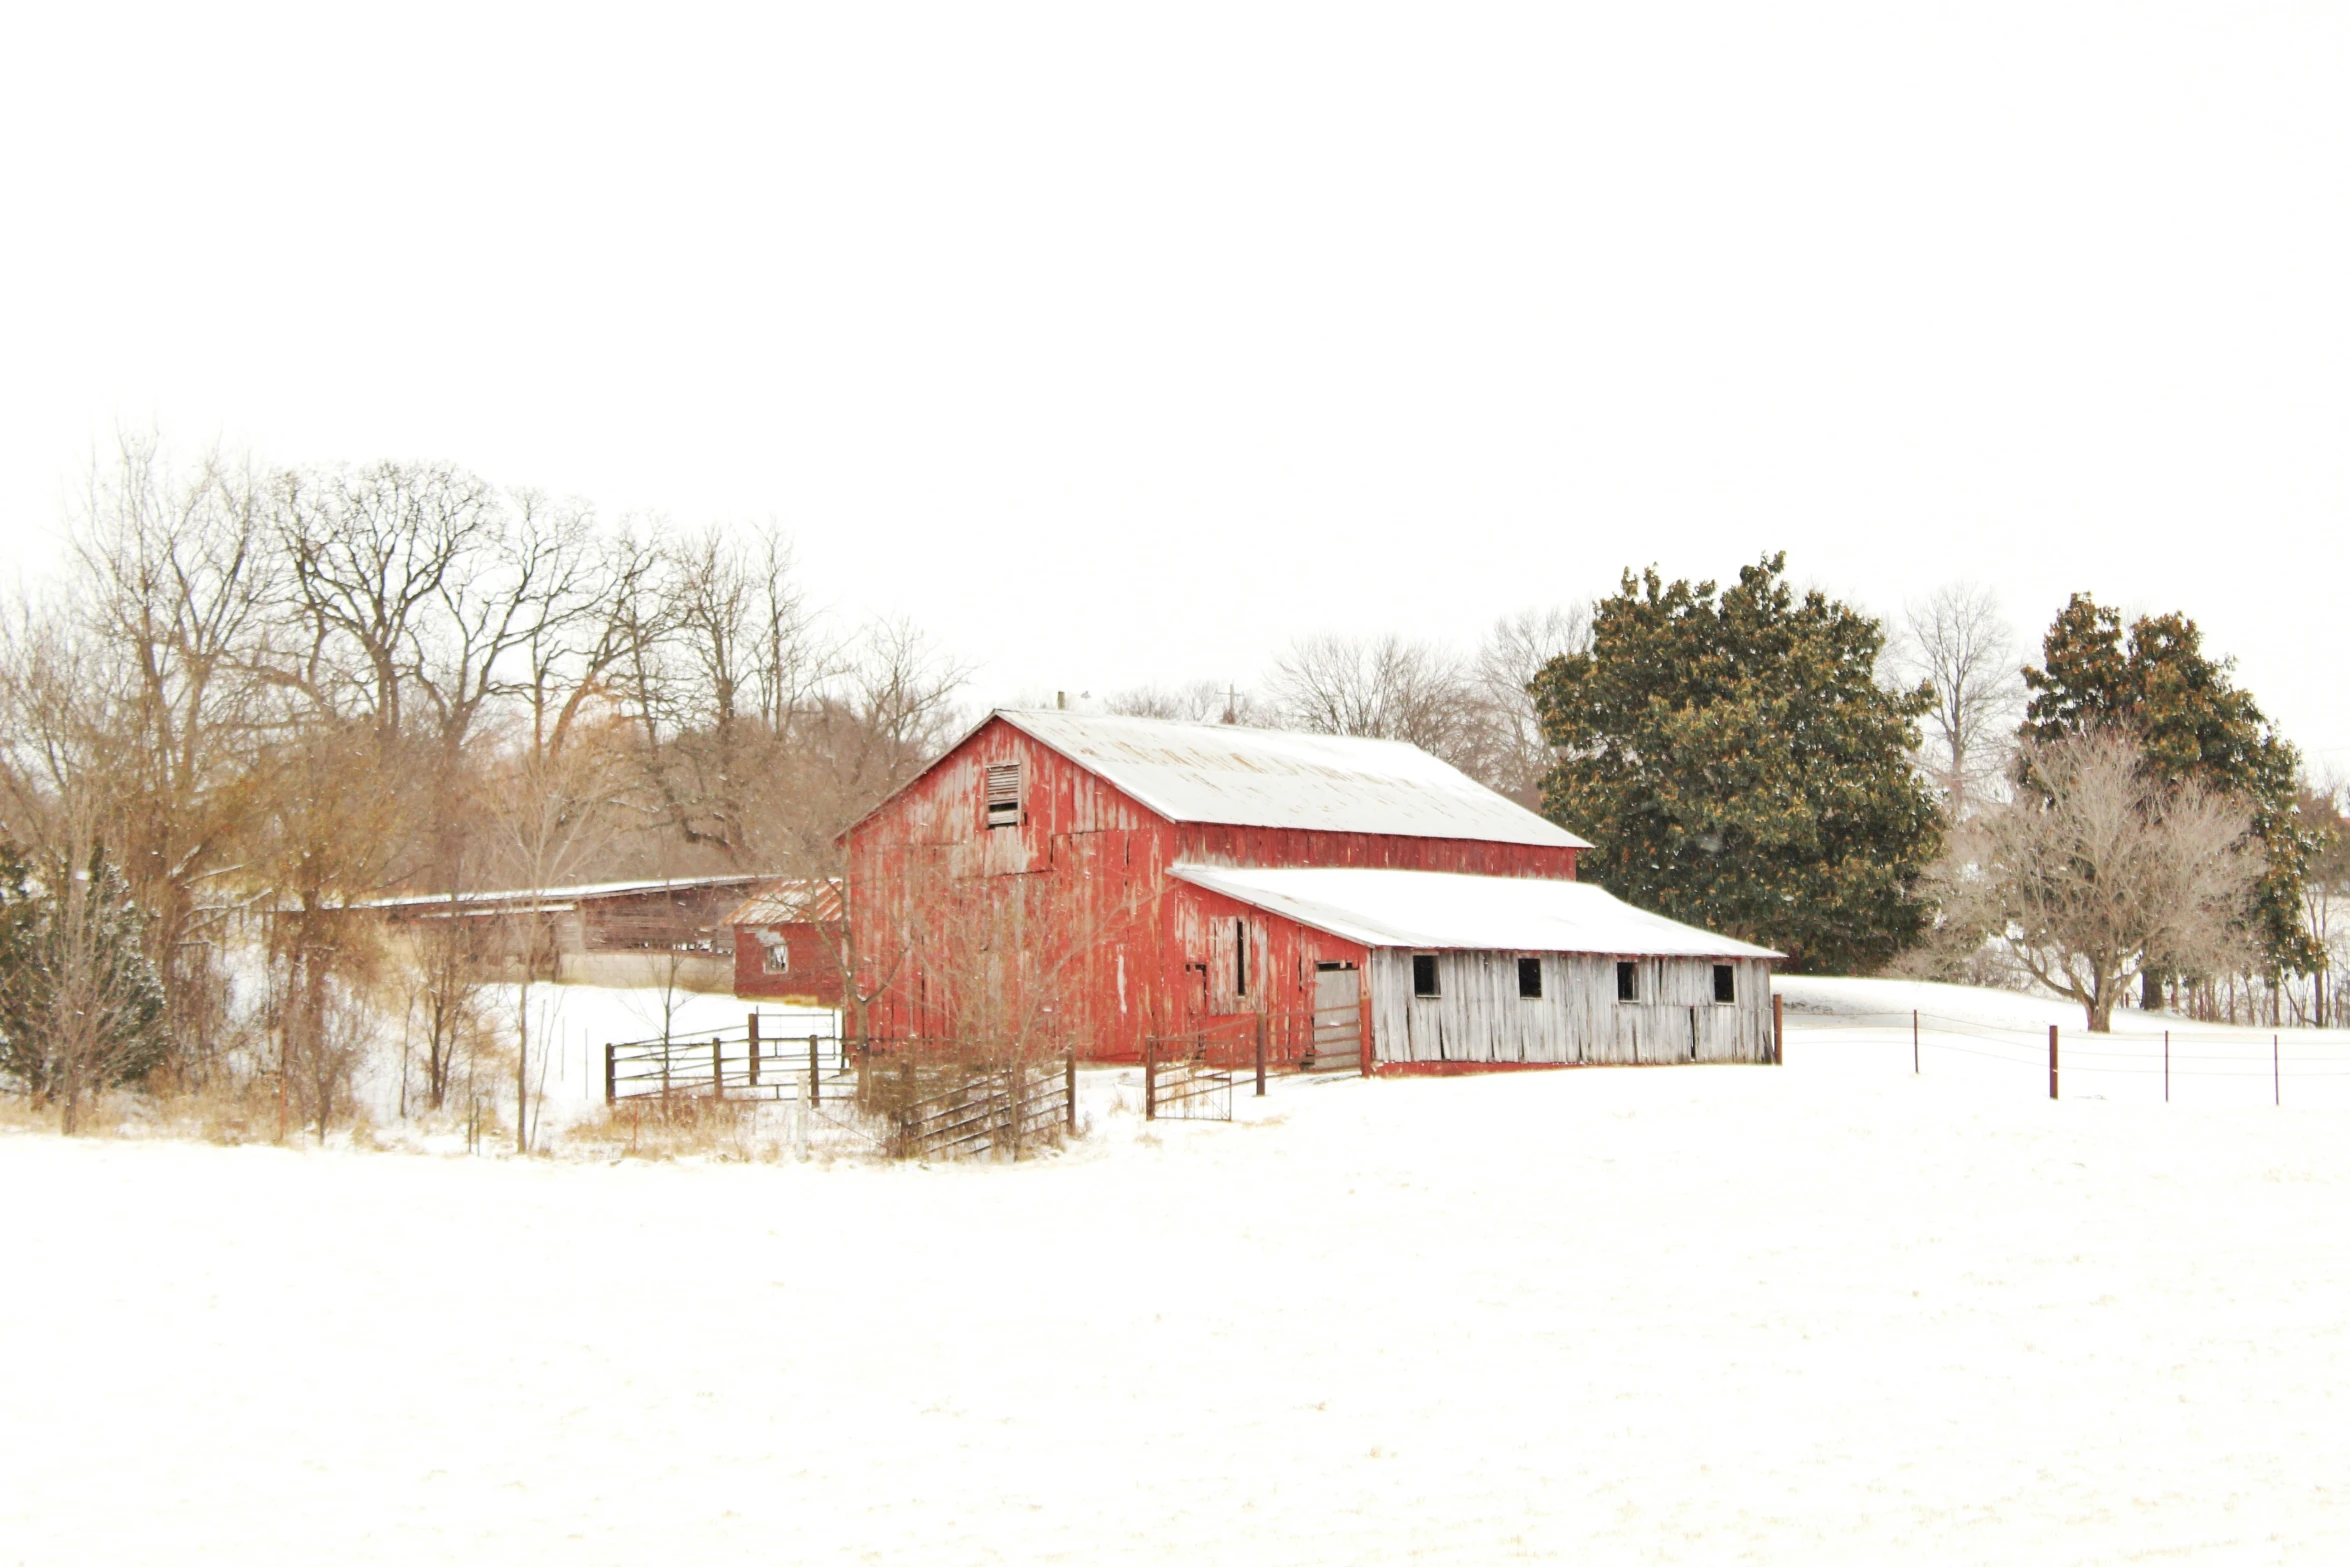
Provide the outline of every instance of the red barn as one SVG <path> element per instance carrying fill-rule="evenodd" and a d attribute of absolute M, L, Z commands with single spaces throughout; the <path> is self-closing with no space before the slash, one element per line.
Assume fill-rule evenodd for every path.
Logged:
<path fill-rule="evenodd" d="M 1146 1037 L 1238 1038 L 1266 1019 L 1278 1051 L 1355 1054 L 1367 1069 L 1429 1070 L 1606 1061 L 1763 1060 L 1769 1049 L 1768 951 L 1637 910 L 1573 878 L 1584 841 L 1406 743 L 1060 712 L 1002 711 L 994 714 L 848 834 L 850 910 L 873 1038 L 1042 1030 L 1088 1059 L 1135 1059 Z"/>

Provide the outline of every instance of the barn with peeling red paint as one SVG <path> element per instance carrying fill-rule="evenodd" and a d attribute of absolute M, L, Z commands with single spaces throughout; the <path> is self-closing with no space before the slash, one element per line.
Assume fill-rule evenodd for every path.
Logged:
<path fill-rule="evenodd" d="M 1265 1034 L 1277 1055 L 1353 1056 L 1371 1072 L 1768 1058 L 1768 950 L 1637 910 L 1574 877 L 1584 841 L 1405 743 L 1061 712 L 995 712 L 922 775 L 849 830 L 848 900 L 866 1030 L 875 1040 L 1018 1033 L 1095 1060 L 1135 1060 L 1150 1040 L 1215 1046 Z"/>

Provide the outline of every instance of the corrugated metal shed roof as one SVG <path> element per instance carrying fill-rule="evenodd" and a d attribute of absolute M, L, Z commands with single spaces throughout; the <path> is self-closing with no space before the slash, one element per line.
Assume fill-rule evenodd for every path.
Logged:
<path fill-rule="evenodd" d="M 1169 874 L 1193 884 L 1367 946 L 1645 956 L 1771 958 L 1781 953 L 1716 934 L 1629 905 L 1596 885 L 1571 881 L 1384 869 L 1340 868 L 1237 869 L 1177 863 Z"/>
<path fill-rule="evenodd" d="M 843 906 L 838 881 L 811 879 L 778 882 L 753 896 L 728 915 L 722 923 L 732 926 L 793 924 L 840 919 Z"/>
<path fill-rule="evenodd" d="M 1401 742 L 1044 710 L 1006 710 L 997 715 L 1173 821 L 1485 841 L 1567 848 L 1589 848 L 1588 842 L 1534 814 L 1417 747 Z"/>
<path fill-rule="evenodd" d="M 578 901 L 645 894 L 659 891 L 682 892 L 747 885 L 766 879 L 755 873 L 622 881 L 543 888 L 534 893 L 519 889 L 463 891 L 453 899 L 459 906 L 516 904 L 529 898 Z M 346 905 L 351 909 L 392 909 L 449 904 L 452 900 L 447 892 L 370 899 Z"/>

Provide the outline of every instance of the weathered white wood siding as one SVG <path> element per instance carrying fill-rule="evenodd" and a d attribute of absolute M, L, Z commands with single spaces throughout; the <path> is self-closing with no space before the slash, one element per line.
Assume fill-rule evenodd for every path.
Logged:
<path fill-rule="evenodd" d="M 1640 957 L 1640 1001 L 1618 1002 L 1615 956 L 1450 950 L 1438 952 L 1439 996 L 1414 996 L 1412 950 L 1380 948 L 1371 952 L 1369 981 L 1376 1060 L 1382 1063 L 1655 1063 L 1768 1061 L 1770 1045 L 1769 975 L 1766 961 Z M 1518 957 L 1536 957 L 1543 966 L 1543 995 L 1537 999 L 1518 995 Z M 1713 970 L 1717 961 L 1728 961 L 1735 971 L 1737 999 L 1728 1005 L 1714 1001 Z"/>

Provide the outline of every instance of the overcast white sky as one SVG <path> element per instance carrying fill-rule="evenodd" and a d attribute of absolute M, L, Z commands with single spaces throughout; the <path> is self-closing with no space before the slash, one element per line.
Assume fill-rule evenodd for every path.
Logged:
<path fill-rule="evenodd" d="M 1296 632 L 1396 630 L 1468 640 L 1505 610 L 1602 592 L 1628 563 L 1711 576 L 1779 547 L 1796 573 L 1883 611 L 1958 576 L 1993 584 L 2028 642 L 2075 587 L 2130 607 L 2187 609 L 2297 742 L 2350 767 L 2350 685 L 2340 678 L 2350 462 L 2350 7 L 2327 5 L 1216 6 L 595 8 L 40 5 L 14 17 L 0 62 L 0 561 L 38 577 L 66 492 L 118 423 L 288 461 L 428 457 L 688 524 L 776 518 L 795 534 L 814 591 L 847 610 L 908 615 L 980 667 L 973 697 L 1253 674 Z"/>

